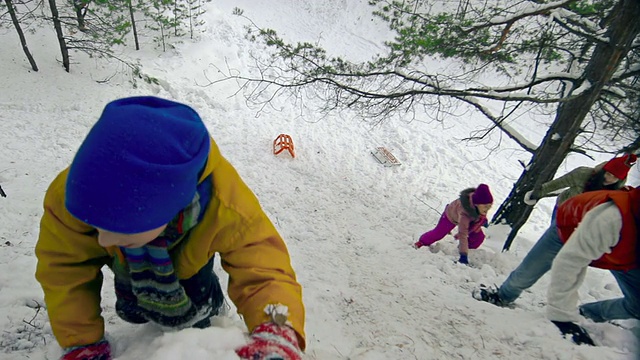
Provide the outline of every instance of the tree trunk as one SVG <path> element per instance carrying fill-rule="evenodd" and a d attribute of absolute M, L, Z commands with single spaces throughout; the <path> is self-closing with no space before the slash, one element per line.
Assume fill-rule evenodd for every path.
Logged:
<path fill-rule="evenodd" d="M 36 63 L 33 57 L 28 48 L 24 34 L 22 30 L 14 9 L 13 4 L 11 0 L 5 0 L 6 5 L 14 26 L 19 36 L 22 47 L 25 54 L 33 70 L 37 72 L 38 68 Z"/>
<path fill-rule="evenodd" d="M 581 124 L 598 98 L 603 88 L 608 82 L 620 64 L 621 60 L 630 50 L 631 45 L 640 32 L 640 0 L 620 0 L 622 11 L 616 11 L 615 17 L 607 31 L 607 36 L 611 42 L 597 44 L 584 72 L 583 81 L 588 81 L 592 86 L 577 97 L 560 105 L 557 112 L 554 122 L 542 141 L 541 145 L 534 155 L 528 168 L 524 170 L 505 202 L 501 205 L 493 219 L 493 223 L 506 223 L 512 228 L 503 247 L 503 251 L 508 250 L 519 230 L 529 217 L 532 207 L 526 205 L 523 201 L 525 192 L 551 179 L 569 152 L 572 145 L 580 130 Z"/>
<path fill-rule="evenodd" d="M 134 15 L 134 11 L 133 6 L 132 4 L 133 0 L 129 0 L 128 3 L 128 8 L 131 20 L 132 28 L 132 30 L 134 38 L 135 46 L 136 50 L 140 50 L 139 42 L 136 24 Z"/>
<path fill-rule="evenodd" d="M 179 25 L 178 18 L 178 1 L 176 0 L 174 0 L 174 25 L 173 23 L 174 31 L 174 36 L 178 37 L 178 23 Z"/>
<path fill-rule="evenodd" d="M 193 10 L 192 4 L 190 2 L 187 4 L 188 8 L 189 28 L 190 35 L 190 39 L 193 39 L 193 23 L 194 19 Z"/>
<path fill-rule="evenodd" d="M 81 1 L 79 2 L 74 1 L 74 8 L 78 25 L 79 30 L 84 32 L 88 30 L 85 23 L 86 9 L 87 5 L 88 7 L 88 2 Z"/>
<path fill-rule="evenodd" d="M 164 36 L 165 30 L 164 25 L 161 21 L 163 20 L 160 20 L 160 28 L 162 44 L 163 52 L 166 52 L 165 35 Z"/>
<path fill-rule="evenodd" d="M 61 51 L 63 64 L 64 68 L 68 73 L 70 70 L 70 62 L 68 50 L 64 37 L 60 20 L 55 0 L 49 0 L 49 3 L 52 15 L 53 24 L 56 31 L 57 37 Z"/>

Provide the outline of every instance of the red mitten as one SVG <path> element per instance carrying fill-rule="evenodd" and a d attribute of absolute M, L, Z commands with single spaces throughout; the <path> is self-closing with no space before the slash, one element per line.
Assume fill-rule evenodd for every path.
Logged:
<path fill-rule="evenodd" d="M 301 360 L 301 352 L 295 331 L 290 327 L 285 325 L 281 326 L 271 322 L 259 325 L 252 333 L 248 344 L 236 350 L 236 352 L 240 358 L 250 360 Z"/>
<path fill-rule="evenodd" d="M 89 345 L 77 347 L 71 349 L 62 356 L 60 360 L 111 360 L 111 352 L 109 343 L 105 340 Z"/>

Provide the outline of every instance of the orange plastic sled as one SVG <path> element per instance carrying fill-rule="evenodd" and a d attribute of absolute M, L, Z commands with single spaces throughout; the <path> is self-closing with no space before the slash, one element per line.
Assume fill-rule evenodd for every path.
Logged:
<path fill-rule="evenodd" d="M 286 149 L 294 159 L 295 157 L 295 151 L 293 141 L 289 135 L 285 134 L 279 134 L 273 143 L 273 149 L 274 155 L 277 155 Z"/>

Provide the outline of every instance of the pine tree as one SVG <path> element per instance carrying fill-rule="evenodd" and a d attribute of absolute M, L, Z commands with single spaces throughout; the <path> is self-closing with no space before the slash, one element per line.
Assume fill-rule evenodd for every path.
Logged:
<path fill-rule="evenodd" d="M 639 133 L 630 134 L 620 129 L 640 129 L 638 122 L 639 41 L 640 27 L 640 0 L 606 0 L 526 1 L 506 4 L 501 0 L 445 2 L 371 0 L 375 15 L 386 22 L 395 35 L 394 39 L 386 43 L 387 53 L 361 64 L 354 64 L 342 58 L 329 57 L 323 48 L 310 43 L 289 44 L 271 29 L 252 28 L 247 36 L 262 41 L 273 49 L 271 58 L 261 63 L 259 78 L 233 76 L 251 83 L 249 98 L 260 103 L 269 101 L 264 91 L 276 85 L 296 96 L 319 97 L 326 101 L 321 111 L 349 108 L 374 121 L 384 121 L 393 116 L 415 115 L 418 109 L 434 110 L 438 119 L 459 107 L 475 110 L 487 118 L 491 124 L 478 138 L 485 136 L 495 129 L 499 129 L 533 156 L 492 221 L 511 225 L 513 229 L 505 246 L 506 250 L 532 210 L 523 203 L 523 193 L 551 179 L 570 151 L 585 154 L 587 150 L 614 153 L 621 150 L 621 142 L 627 142 L 626 150 L 637 150 Z M 555 118 L 539 146 L 529 143 L 507 123 L 527 113 L 546 113 L 555 112 Z M 428 58 L 451 63 L 459 71 L 431 72 L 423 63 Z M 502 85 L 490 85 L 502 78 Z M 491 78 L 491 84 L 482 79 Z"/>
<path fill-rule="evenodd" d="M 17 33 L 24 52 L 31 66 L 32 70 L 37 72 L 38 68 L 36 63 L 28 47 L 26 39 L 18 18 L 15 2 L 10 0 L 5 0 L 5 4 L 7 9 L 7 13 L 10 15 L 11 21 Z M 1 6 L 0 10 L 2 10 Z"/>
<path fill-rule="evenodd" d="M 194 39 L 194 33 L 197 27 L 203 26 L 204 22 L 201 17 L 206 12 L 205 5 L 212 0 L 187 0 L 187 19 L 190 39 Z"/>

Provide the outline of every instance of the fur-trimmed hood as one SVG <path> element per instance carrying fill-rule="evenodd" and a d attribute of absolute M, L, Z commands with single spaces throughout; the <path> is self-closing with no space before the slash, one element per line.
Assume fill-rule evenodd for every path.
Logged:
<path fill-rule="evenodd" d="M 459 199 L 464 210 L 472 220 L 477 220 L 480 215 L 477 210 L 471 199 L 471 195 L 475 192 L 476 188 L 468 188 L 463 190 L 462 190 L 459 196 Z"/>

